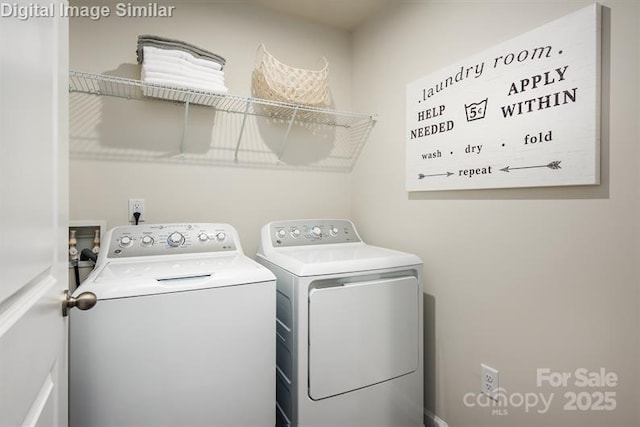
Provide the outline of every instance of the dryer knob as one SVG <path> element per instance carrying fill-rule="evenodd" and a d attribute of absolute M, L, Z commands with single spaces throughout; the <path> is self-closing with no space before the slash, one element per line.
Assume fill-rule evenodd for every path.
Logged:
<path fill-rule="evenodd" d="M 181 233 L 177 232 L 173 232 L 168 236 L 167 241 L 168 244 L 173 247 L 177 247 L 184 243 L 185 239 L 183 235 Z"/>
<path fill-rule="evenodd" d="M 318 226 L 313 226 L 311 229 L 311 233 L 312 237 L 317 238 L 321 238 L 322 236 L 322 229 Z"/>

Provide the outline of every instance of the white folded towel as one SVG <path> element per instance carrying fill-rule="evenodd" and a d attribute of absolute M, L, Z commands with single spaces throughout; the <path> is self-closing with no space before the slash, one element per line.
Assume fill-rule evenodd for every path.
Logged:
<path fill-rule="evenodd" d="M 163 58 L 167 60 L 177 59 L 190 64 L 214 70 L 221 71 L 223 67 L 218 63 L 200 58 L 198 58 L 186 52 L 180 50 L 162 49 L 149 46 L 143 46 L 144 59 L 147 59 L 149 54 L 154 58 Z"/>
<path fill-rule="evenodd" d="M 222 84 L 213 83 L 195 79 L 191 79 L 183 77 L 173 77 L 169 75 L 162 76 L 157 74 L 148 75 L 143 68 L 142 73 L 142 80 L 146 83 L 158 84 L 176 87 L 207 91 L 226 94 L 229 90 Z"/>
<path fill-rule="evenodd" d="M 224 71 L 216 70 L 209 68 L 199 66 L 176 58 L 158 57 L 150 56 L 149 59 L 144 59 L 143 65 L 151 66 L 155 68 L 171 70 L 172 72 L 180 70 L 181 71 L 186 71 L 211 76 L 224 77 Z"/>
<path fill-rule="evenodd" d="M 182 80 L 188 82 L 195 82 L 200 83 L 206 85 L 213 85 L 224 86 L 224 80 L 220 79 L 202 79 L 194 76 L 184 75 L 178 75 L 174 74 L 155 71 L 151 71 L 143 67 L 144 78 L 148 79 L 153 78 L 173 80 Z"/>
<path fill-rule="evenodd" d="M 209 70 L 209 72 L 202 72 L 186 65 L 165 62 L 150 58 L 145 58 L 142 67 L 147 74 L 152 73 L 159 73 L 169 75 L 167 76 L 157 76 L 160 77 L 184 77 L 190 79 L 197 79 L 214 83 L 224 84 L 224 73 L 220 71 Z"/>
<path fill-rule="evenodd" d="M 145 83 L 155 84 L 177 88 L 193 89 L 194 90 L 210 92 L 224 94 L 228 93 L 228 89 L 225 87 L 216 86 L 197 83 L 188 82 L 180 80 L 175 80 L 155 78 L 145 79 Z"/>

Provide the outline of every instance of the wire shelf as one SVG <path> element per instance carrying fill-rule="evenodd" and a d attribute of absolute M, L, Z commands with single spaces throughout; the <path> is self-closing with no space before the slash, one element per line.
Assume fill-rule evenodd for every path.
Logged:
<path fill-rule="evenodd" d="M 184 128 L 177 156 L 160 156 L 165 161 L 189 162 L 195 164 L 220 164 L 231 163 L 252 166 L 270 166 L 343 171 L 351 171 L 356 160 L 377 119 L 375 115 L 353 113 L 246 97 L 153 84 L 127 78 L 76 71 L 69 71 L 69 92 L 138 100 L 148 100 L 159 99 L 184 105 Z M 240 119 L 229 119 L 224 127 L 235 126 L 234 132 L 227 131 L 221 147 L 213 142 L 206 153 L 192 154 L 184 151 L 184 147 L 189 121 L 189 109 L 192 105 L 210 107 L 216 111 L 239 115 Z M 286 152 L 294 144 L 289 141 L 292 130 L 306 129 L 309 134 L 325 133 L 333 139 L 331 149 L 326 155 L 309 163 L 286 162 Z M 104 147 L 94 141 L 92 146 L 71 144 L 72 155 L 83 158 L 99 158 L 158 161 L 157 153 L 145 153 L 138 150 L 121 149 L 114 151 Z M 264 144 L 254 118 L 261 118 L 262 122 L 281 128 L 284 133 L 281 144 L 275 149 Z M 235 139 L 235 147 L 227 142 L 229 138 Z M 256 158 L 256 152 L 262 153 Z"/>

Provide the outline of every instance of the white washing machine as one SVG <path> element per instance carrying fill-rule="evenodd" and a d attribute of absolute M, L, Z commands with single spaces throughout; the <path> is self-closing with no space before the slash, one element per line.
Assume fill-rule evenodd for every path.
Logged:
<path fill-rule="evenodd" d="M 88 311 L 70 310 L 70 427 L 195 427 L 214 426 L 237 427 L 273 427 L 275 420 L 275 277 L 271 272 L 243 254 L 236 229 L 226 224 L 161 224 L 117 227 L 108 232 L 94 270 L 72 296 L 91 291 L 97 296 L 97 305 Z"/>
<path fill-rule="evenodd" d="M 423 368 L 422 263 L 418 256 L 365 244 L 358 235 L 352 223 L 346 220 L 294 220 L 269 223 L 263 227 L 257 260 L 274 272 L 277 278 L 277 373 L 276 378 L 277 426 L 332 427 L 415 427 L 423 425 Z"/>

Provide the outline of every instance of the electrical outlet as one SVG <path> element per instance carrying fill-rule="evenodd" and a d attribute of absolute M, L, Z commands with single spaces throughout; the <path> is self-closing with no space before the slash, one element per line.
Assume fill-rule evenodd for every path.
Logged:
<path fill-rule="evenodd" d="M 495 369 L 484 364 L 481 364 L 481 392 L 485 394 L 489 397 L 495 400 L 497 397 L 499 386 L 499 372 Z"/>
<path fill-rule="evenodd" d="M 146 217 L 145 212 L 145 199 L 128 199 L 128 218 L 130 223 L 135 224 L 136 222 L 134 215 L 137 212 L 141 214 L 138 220 L 139 223 L 144 222 Z"/>

